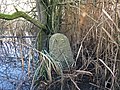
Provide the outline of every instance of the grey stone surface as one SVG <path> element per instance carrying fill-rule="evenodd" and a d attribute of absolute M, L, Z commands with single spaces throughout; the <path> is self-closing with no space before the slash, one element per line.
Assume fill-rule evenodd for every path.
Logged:
<path fill-rule="evenodd" d="M 70 45 L 68 38 L 63 34 L 57 33 L 53 35 L 52 35 L 49 41 L 49 50 L 50 54 L 54 60 L 59 61 L 61 63 L 62 67 L 62 69 L 69 69 L 67 68 L 72 67 L 70 66 L 74 63 L 73 56 Z"/>

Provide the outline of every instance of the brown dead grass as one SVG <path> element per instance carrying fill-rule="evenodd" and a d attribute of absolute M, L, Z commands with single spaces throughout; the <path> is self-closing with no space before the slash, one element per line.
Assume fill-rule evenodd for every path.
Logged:
<path fill-rule="evenodd" d="M 84 4 L 85 5 L 78 3 L 72 4 L 68 4 L 64 6 L 64 12 L 63 21 L 61 27 L 61 32 L 66 34 L 70 41 L 71 45 L 74 55 L 74 57 L 76 61 L 76 68 L 80 70 L 88 70 L 94 74 L 93 83 L 97 86 L 104 88 L 108 88 L 108 84 L 110 84 L 109 89 L 113 90 L 117 90 L 120 89 L 120 83 L 119 85 L 120 80 L 119 75 L 120 77 L 120 57 L 119 55 L 120 51 L 119 47 L 120 39 L 119 34 L 120 36 L 120 28 L 119 30 L 120 22 L 120 2 L 117 2 L 117 0 L 97 0 L 96 4 L 93 0 L 87 0 L 90 1 Z"/>

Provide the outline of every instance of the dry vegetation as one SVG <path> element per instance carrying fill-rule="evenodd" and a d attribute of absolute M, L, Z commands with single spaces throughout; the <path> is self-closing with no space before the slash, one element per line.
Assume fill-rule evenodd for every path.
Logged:
<path fill-rule="evenodd" d="M 59 76 L 57 77 L 54 71 L 46 71 L 49 72 L 47 73 L 52 75 L 52 82 L 51 82 L 44 80 L 39 82 L 38 90 L 43 88 L 43 90 L 45 89 L 50 90 L 57 90 L 55 89 L 62 90 L 113 90 L 119 90 L 120 88 L 120 58 L 119 54 L 120 54 L 119 46 L 120 40 L 119 34 L 120 34 L 119 24 L 120 14 L 120 2 L 118 2 L 118 0 L 69 0 L 71 1 L 66 1 L 58 4 L 62 6 L 62 18 L 60 26 L 60 31 L 57 31 L 63 33 L 69 38 L 75 61 L 74 67 L 69 71 L 64 71 L 63 69 L 63 73 Z M 38 83 L 37 81 L 43 79 L 39 79 L 35 82 Z M 46 68 L 49 69 L 50 67 Z"/>
<path fill-rule="evenodd" d="M 53 76 L 51 77 L 53 81 L 49 82 L 49 80 L 45 80 L 39 76 L 38 76 L 36 81 L 33 80 L 33 84 L 40 83 L 36 87 L 41 90 L 46 90 L 44 89 L 51 90 L 55 90 L 59 88 L 64 87 L 64 90 L 89 90 L 82 87 L 85 86 L 91 88 L 90 90 L 119 90 L 120 88 L 120 55 L 119 57 L 120 51 L 119 47 L 120 43 L 120 4 L 119 0 L 82 0 L 84 1 L 78 0 L 63 0 L 67 2 L 63 2 L 58 4 L 62 6 L 62 18 L 60 26 L 60 31 L 57 31 L 63 33 L 69 38 L 69 39 L 74 56 L 75 62 L 74 66 L 71 71 L 63 71 L 62 75 L 61 76 L 57 76 L 55 72 L 56 69 L 50 67 L 51 70 L 46 72 Z M 48 54 L 44 55 L 45 54 L 40 52 L 41 54 L 41 64 L 40 62 L 41 67 L 43 63 L 48 64 L 49 62 L 54 64 L 54 62 L 49 60 L 50 56 Z M 63 77 L 64 81 L 62 82 Z M 24 30 L 25 28 L 21 29 Z M 39 69 L 40 66 L 37 68 Z M 49 65 L 48 68 L 46 69 L 49 69 Z M 85 84 L 88 83 L 88 85 Z"/>
<path fill-rule="evenodd" d="M 119 57 L 120 51 L 119 46 L 120 36 L 119 38 L 120 31 L 119 27 L 120 25 L 119 21 L 120 17 L 120 2 L 117 2 L 120 0 L 96 0 L 96 2 L 95 2 L 92 0 L 87 0 L 87 2 L 81 3 L 69 3 L 66 5 L 64 5 L 64 13 L 62 25 L 61 24 L 62 28 L 61 31 L 66 34 L 70 41 L 74 55 L 74 59 L 76 60 L 76 69 L 88 71 L 92 72 L 93 76 L 92 82 L 91 84 L 96 86 L 100 90 L 108 90 L 106 89 L 113 90 L 119 90 L 120 88 L 120 62 L 120 55 Z"/>
<path fill-rule="evenodd" d="M 23 41 L 25 43 L 30 44 L 30 42 L 27 42 L 28 40 L 24 38 L 23 40 L 23 37 L 21 41 L 19 38 L 19 41 L 16 37 L 16 36 L 20 37 L 29 36 L 36 35 L 37 31 L 38 32 L 35 27 L 34 25 L 22 18 L 20 18 L 13 20 L 8 20 L 10 21 L 6 20 L 0 19 L 0 36 L 1 34 L 0 40 L 4 41 L 2 42 L 13 41 L 11 42 Z M 35 1 L 33 0 L 22 0 L 24 1 L 16 0 L 8 0 L 10 1 L 5 0 L 1 0 L 0 3 L 0 13 L 11 14 L 14 12 L 15 12 L 16 8 L 19 10 L 23 11 L 30 15 L 31 17 L 36 18 L 35 3 Z M 6 38 L 2 38 L 3 35 Z"/>

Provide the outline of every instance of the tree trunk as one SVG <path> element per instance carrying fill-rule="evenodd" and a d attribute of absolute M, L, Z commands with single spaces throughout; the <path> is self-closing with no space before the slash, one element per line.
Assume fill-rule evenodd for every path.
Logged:
<path fill-rule="evenodd" d="M 38 14 L 38 19 L 42 24 L 46 25 L 47 19 L 44 17 L 46 16 L 45 13 L 45 9 L 43 5 L 41 4 L 42 0 L 36 0 L 36 6 Z M 46 44 L 47 38 L 47 36 L 45 32 L 42 31 L 44 30 L 40 30 L 39 34 L 38 32 L 38 36 L 37 49 L 39 50 L 46 49 L 47 48 Z"/>

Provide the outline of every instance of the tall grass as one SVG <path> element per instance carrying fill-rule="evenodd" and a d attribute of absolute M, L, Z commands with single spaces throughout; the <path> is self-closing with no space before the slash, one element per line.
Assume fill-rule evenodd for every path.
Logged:
<path fill-rule="evenodd" d="M 103 89 L 110 88 L 108 89 L 115 90 L 120 89 L 119 78 L 120 74 L 119 61 L 120 60 L 119 53 L 119 33 L 120 35 L 119 22 L 120 12 L 119 8 L 120 3 L 116 0 L 96 0 L 96 2 L 93 0 L 88 0 L 85 2 L 75 2 L 74 0 L 65 5 L 64 8 L 64 23 L 62 26 L 62 32 L 66 34 L 68 37 L 70 41 L 74 54 L 76 61 L 76 68 L 82 70 L 88 70 L 90 69 L 94 74 L 94 78 L 93 83 Z"/>
<path fill-rule="evenodd" d="M 119 57 L 120 51 L 119 47 L 120 43 L 120 31 L 119 27 L 120 13 L 120 3 L 116 0 L 69 0 L 59 1 L 55 0 L 55 3 L 51 0 L 49 0 L 49 5 L 46 5 L 46 10 L 50 10 L 46 13 L 48 18 L 47 25 L 49 30 L 55 33 L 59 32 L 63 33 L 69 38 L 71 45 L 72 50 L 74 54 L 74 58 L 76 63 L 75 66 L 75 71 L 71 72 L 67 73 L 67 76 L 66 75 L 66 73 L 64 73 L 64 77 L 69 77 L 71 81 L 78 90 L 80 89 L 79 85 L 75 82 L 79 79 L 76 74 L 75 77 L 78 79 L 73 79 L 72 75 L 74 76 L 75 72 L 79 74 L 89 74 L 89 76 L 93 76 L 93 77 L 90 83 L 91 85 L 96 87 L 99 90 L 108 90 L 106 89 L 115 90 L 119 90 L 120 88 L 120 83 L 119 85 L 120 80 L 119 75 L 120 77 L 120 55 Z M 58 10 L 57 6 L 61 6 L 59 10 Z M 53 84 L 58 85 L 56 83 L 57 81 Z M 60 12 L 60 18 L 58 12 Z M 77 68 L 79 72 L 76 71 Z M 59 16 L 59 19 L 55 19 L 58 18 Z M 57 11 L 56 13 L 54 12 Z M 85 72 L 80 72 L 83 71 Z"/>

